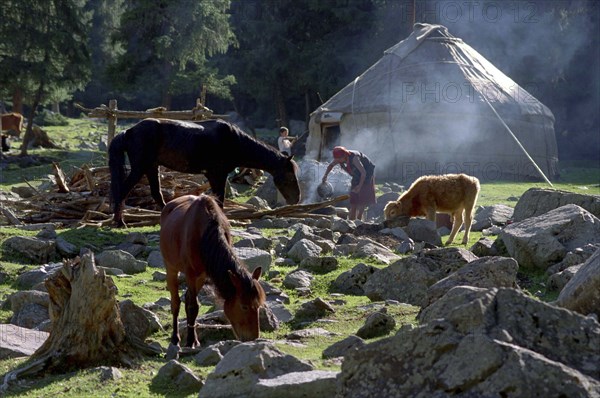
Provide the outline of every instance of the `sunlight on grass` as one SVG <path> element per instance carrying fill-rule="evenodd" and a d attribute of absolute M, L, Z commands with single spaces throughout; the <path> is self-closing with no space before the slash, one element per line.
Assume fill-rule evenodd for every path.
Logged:
<path fill-rule="evenodd" d="M 319 319 L 297 319 L 281 324 L 278 330 L 262 333 L 261 337 L 275 342 L 280 350 L 309 362 L 318 369 L 339 370 L 339 365 L 321 358 L 324 349 L 358 331 L 369 315 L 383 307 L 396 320 L 396 328 L 388 335 L 392 335 L 404 324 L 416 325 L 419 308 L 406 304 L 374 303 L 366 297 L 336 294 L 331 287 L 335 279 L 361 262 L 381 269 L 387 266 L 363 259 L 339 256 L 339 268 L 326 274 L 314 274 L 310 296 L 301 296 L 296 290 L 286 288 L 282 282 L 286 275 L 295 270 L 296 266 L 271 265 L 271 269 L 281 274 L 267 281 L 288 295 L 291 303 L 285 306 L 293 313 L 304 303 L 318 297 L 330 303 L 336 311 Z M 119 368 L 124 377 L 116 381 L 100 382 L 98 371 L 82 370 L 62 375 L 50 375 L 26 380 L 14 387 L 6 397 L 48 397 L 52 396 L 77 397 L 92 396 L 113 397 L 196 397 L 198 394 L 179 394 L 173 384 L 156 381 L 157 372 L 167 361 L 162 358 L 144 358 L 131 369 Z M 97 148 L 79 149 L 82 143 L 99 142 L 101 135 L 106 134 L 106 124 L 84 119 L 69 119 L 69 126 L 45 128 L 52 139 L 65 149 L 34 149 L 30 154 L 58 162 L 68 178 L 74 169 L 84 164 L 106 166 L 106 153 Z M 57 229 L 58 236 L 75 245 L 77 249 L 88 248 L 97 253 L 122 243 L 128 234 L 138 232 L 150 238 L 149 247 L 157 249 L 160 226 L 124 229 L 100 228 Z M 119 301 L 130 300 L 139 306 L 169 297 L 165 281 L 154 281 L 154 274 L 165 269 L 147 268 L 144 272 L 124 277 L 111 276 L 117 288 L 116 296 Z M 0 298 L 4 300 L 18 289 L 15 282 L 19 274 L 39 267 L 25 258 L 10 251 L 1 243 L 13 236 L 35 236 L 38 232 L 3 226 L 0 229 L 0 270 L 3 276 L 0 282 Z M 600 194 L 600 165 L 576 162 L 565 162 L 560 165 L 561 178 L 554 183 L 554 188 L 584 194 Z M 549 188 L 548 184 L 541 182 L 496 181 L 482 183 L 478 206 L 503 204 L 513 207 L 524 192 L 533 187 Z M 15 184 L 23 185 L 27 181 L 36 186 L 52 172 L 50 165 L 45 163 L 25 168 L 12 164 L 0 172 L 0 189 L 9 190 Z M 547 302 L 555 300 L 558 293 L 546 290 L 547 275 L 541 270 L 520 269 L 518 275 L 520 287 L 528 296 Z M 164 330 L 152 335 L 149 340 L 160 343 L 164 348 L 168 345 L 171 322 L 170 308 L 162 308 L 155 312 Z M 293 343 L 284 343 L 286 336 L 300 328 L 324 328 L 332 335 L 311 338 Z M 199 367 L 191 356 L 180 361 L 204 379 L 215 367 Z M 467 245 L 460 245 L 463 234 L 461 230 L 451 247 L 469 248 L 484 236 L 481 232 L 472 232 Z M 262 234 L 267 238 L 292 237 L 293 229 L 261 229 Z M 0 373 L 5 373 L 23 364 L 25 359 L 0 359 Z M 255 194 L 256 188 L 240 186 L 236 201 L 245 202 Z M 9 322 L 13 312 L 6 305 L 0 309 L 0 322 Z M 200 314 L 213 310 L 210 305 L 200 305 Z M 186 316 L 183 305 L 180 312 L 180 319 Z M 367 340 L 371 342 L 379 340 L 384 336 Z M 145 259 L 149 253 L 145 252 L 140 258 Z"/>

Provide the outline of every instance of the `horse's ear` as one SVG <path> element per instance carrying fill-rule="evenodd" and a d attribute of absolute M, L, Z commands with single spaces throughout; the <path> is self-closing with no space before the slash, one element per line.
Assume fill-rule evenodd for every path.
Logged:
<path fill-rule="evenodd" d="M 256 280 L 258 280 L 260 277 L 262 273 L 262 267 L 257 267 L 253 272 L 252 274 L 252 278 Z"/>
<path fill-rule="evenodd" d="M 237 290 L 239 290 L 241 286 L 241 284 L 238 277 L 230 270 L 228 270 L 228 272 L 230 280 L 236 289 Z"/>

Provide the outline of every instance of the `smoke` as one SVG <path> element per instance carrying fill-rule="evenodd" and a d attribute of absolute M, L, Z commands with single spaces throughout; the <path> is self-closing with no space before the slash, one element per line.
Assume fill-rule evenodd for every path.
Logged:
<path fill-rule="evenodd" d="M 297 163 L 300 169 L 300 176 L 299 180 L 302 196 L 302 204 L 314 203 L 324 200 L 317 194 L 317 188 L 321 182 L 326 170 L 328 163 L 319 162 L 315 160 L 304 160 Z M 348 194 L 350 189 L 350 184 L 351 178 L 347 173 L 341 170 L 339 166 L 335 166 L 330 172 L 327 180 L 333 187 L 333 197 Z"/>
<path fill-rule="evenodd" d="M 560 157 L 573 158 L 587 157 L 600 161 L 600 117 L 597 112 L 600 107 L 600 22 L 600 4 L 596 1 L 585 0 L 561 1 L 460 1 L 441 0 L 416 2 L 416 11 L 411 7 L 405 8 L 405 19 L 411 19 L 414 13 L 416 22 L 438 23 L 446 26 L 451 34 L 462 39 L 552 110 L 556 118 L 555 125 Z"/>
<path fill-rule="evenodd" d="M 539 177 L 538 173 L 524 155 L 489 105 L 498 112 L 542 170 L 550 177 L 556 172 L 550 114 L 535 99 L 546 105 L 555 115 L 558 133 L 564 124 L 574 129 L 585 127 L 587 134 L 599 131 L 597 110 L 600 106 L 599 68 L 573 67 L 584 63 L 599 66 L 597 23 L 598 6 L 594 2 L 578 1 L 561 2 L 523 1 L 416 1 L 416 21 L 444 25 L 452 36 L 458 37 L 474 49 L 449 45 L 435 47 L 436 39 L 422 43 L 429 51 L 414 51 L 400 62 L 388 55 L 389 62 L 372 67 L 351 85 L 330 109 L 335 110 L 337 105 L 345 106 L 351 97 L 351 108 L 344 111 L 339 144 L 366 154 L 376 165 L 375 175 L 383 175 L 403 181 L 412 180 L 420 175 L 464 172 L 492 180 L 510 175 Z M 410 23 L 412 6 L 401 7 L 401 22 Z M 586 140 L 592 148 L 600 148 L 596 138 Z M 481 54 L 486 59 L 476 58 L 475 51 Z M 574 151 L 582 152 L 587 149 L 574 147 Z M 576 146 L 576 139 L 569 144 Z"/>

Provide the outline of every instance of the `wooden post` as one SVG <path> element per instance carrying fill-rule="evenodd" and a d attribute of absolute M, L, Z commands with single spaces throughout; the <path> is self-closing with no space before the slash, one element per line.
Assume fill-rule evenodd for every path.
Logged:
<path fill-rule="evenodd" d="M 117 124 L 117 118 L 116 114 L 117 108 L 117 99 L 113 99 L 109 101 L 109 113 L 107 118 L 108 120 L 108 132 L 107 147 L 109 147 L 112 140 L 114 138 Z"/>

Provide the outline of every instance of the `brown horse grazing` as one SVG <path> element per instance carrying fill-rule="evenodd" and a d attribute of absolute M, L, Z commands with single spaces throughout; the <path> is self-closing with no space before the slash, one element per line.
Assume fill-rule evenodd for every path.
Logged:
<path fill-rule="evenodd" d="M 187 288 L 185 296 L 185 305 L 188 332 L 186 346 L 194 347 L 198 345 L 195 323 L 199 310 L 197 295 L 205 281 L 210 281 L 216 288 L 218 294 L 224 301 L 224 311 L 232 326 L 236 337 L 243 341 L 253 340 L 259 337 L 259 307 L 263 305 L 265 300 L 265 293 L 258 281 L 262 271 L 259 266 L 251 275 L 233 252 L 229 223 L 215 199 L 206 195 L 197 196 L 187 195 L 171 200 L 161 212 L 160 248 L 166 265 L 167 285 L 171 298 L 171 307 L 173 319 L 172 346 L 179 346 L 178 318 L 180 303 L 178 288 L 178 272 L 183 272 L 186 278 Z"/>
<path fill-rule="evenodd" d="M 145 119 L 115 137 L 111 142 L 109 149 L 109 166 L 111 174 L 111 192 L 113 203 L 115 224 L 123 225 L 122 215 L 123 201 L 137 182 L 145 175 L 148 179 L 152 196 L 161 209 L 165 204 L 161 191 L 158 166 L 162 165 L 176 171 L 190 173 L 203 173 L 209 181 L 212 191 L 219 200 L 219 205 L 223 208 L 227 176 L 237 167 L 241 167 L 265 170 L 273 176 L 274 183 L 289 204 L 297 204 L 300 200 L 300 190 L 298 180 L 298 166 L 293 160 L 293 156 L 286 156 L 274 148 L 263 143 L 246 134 L 237 126 L 222 120 L 208 120 L 196 123 L 164 119 Z M 125 154 L 127 154 L 131 168 L 130 174 L 126 175 L 125 167 Z"/>
<path fill-rule="evenodd" d="M 15 131 L 17 137 L 20 137 L 22 129 L 24 117 L 19 113 L 14 112 L 0 115 L 1 127 L 0 131 Z"/>

